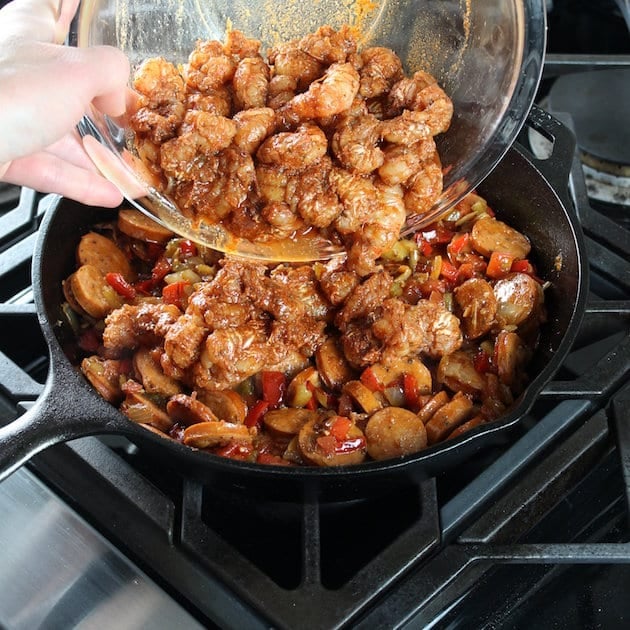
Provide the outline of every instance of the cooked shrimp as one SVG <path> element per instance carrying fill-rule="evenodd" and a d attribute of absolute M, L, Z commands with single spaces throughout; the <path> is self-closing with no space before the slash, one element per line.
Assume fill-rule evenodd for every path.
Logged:
<path fill-rule="evenodd" d="M 218 116 L 201 111 L 189 111 L 181 128 L 181 135 L 163 144 L 161 152 L 161 167 L 168 176 L 180 179 L 191 179 L 191 164 L 197 155 L 210 155 L 228 147 L 236 133 L 237 126 L 233 120 L 222 116 Z"/>
<path fill-rule="evenodd" d="M 261 143 L 274 132 L 276 123 L 275 118 L 275 113 L 271 108 L 265 107 L 260 108 L 254 108 L 239 112 L 234 115 L 233 120 L 236 124 L 236 133 L 233 140 L 235 146 L 251 155 L 255 154 Z"/>
<path fill-rule="evenodd" d="M 350 63 L 335 63 L 328 68 L 321 80 L 311 83 L 309 88 L 306 92 L 296 95 L 278 111 L 288 121 L 299 121 L 330 116 L 343 112 L 351 106 L 358 92 L 359 84 L 359 75 Z"/>
<path fill-rule="evenodd" d="M 271 78 L 268 87 L 268 93 L 267 106 L 275 110 L 279 109 L 287 103 L 296 95 L 297 89 L 297 82 L 293 77 L 281 75 L 278 75 Z"/>
<path fill-rule="evenodd" d="M 226 54 L 240 60 L 250 57 L 254 57 L 259 56 L 261 44 L 259 40 L 247 37 L 240 30 L 230 29 L 227 33 L 223 49 Z"/>
<path fill-rule="evenodd" d="M 331 173 L 330 178 L 332 189 L 338 196 L 344 210 L 335 221 L 334 226 L 341 234 L 346 235 L 354 233 L 367 222 L 370 216 L 377 211 L 376 190 L 373 180 L 341 169 L 334 169 Z"/>
<path fill-rule="evenodd" d="M 437 200 L 443 189 L 443 177 L 441 165 L 438 154 L 434 153 L 431 159 L 424 161 L 421 168 L 408 182 L 407 188 L 404 198 L 405 207 L 408 214 L 422 214 L 430 210 L 433 205 Z"/>
<path fill-rule="evenodd" d="M 232 95 L 230 90 L 225 86 L 218 86 L 204 93 L 189 90 L 186 97 L 186 106 L 188 110 L 201 110 L 213 114 L 227 117 L 231 114 L 232 108 Z"/>
<path fill-rule="evenodd" d="M 155 143 L 160 143 L 174 137 L 185 113 L 184 99 L 185 87 L 183 79 L 173 64 L 161 58 L 146 60 L 137 70 L 134 80 L 134 88 L 141 94 L 138 110 L 130 117 L 130 125 L 136 133 L 148 138 Z"/>
<path fill-rule="evenodd" d="M 375 261 L 395 244 L 399 237 L 401 229 L 406 219 L 406 212 L 403 200 L 403 191 L 401 187 L 396 185 L 387 185 L 377 181 L 375 211 L 368 217 L 366 222 L 354 233 L 351 247 L 348 253 L 348 267 L 363 276 L 373 272 L 376 268 Z"/>
<path fill-rule="evenodd" d="M 330 179 L 333 170 L 332 161 L 325 155 L 322 159 L 300 172 L 295 190 L 296 208 L 302 218 L 310 225 L 320 228 L 325 228 L 332 224 L 341 213 L 343 209 L 338 196 L 331 188 Z"/>
<path fill-rule="evenodd" d="M 377 118 L 366 112 L 360 114 L 344 116 L 342 121 L 338 122 L 331 144 L 332 151 L 343 167 L 355 172 L 365 174 L 370 173 L 378 168 L 383 164 L 384 158 L 383 152 L 378 145 L 380 139 L 379 135 L 380 123 Z"/>
<path fill-rule="evenodd" d="M 267 221 L 271 227 L 271 233 L 274 237 L 279 239 L 288 238 L 304 227 L 304 222 L 290 207 L 286 202 L 271 202 L 263 207 L 261 211 L 261 215 L 265 221 Z"/>
<path fill-rule="evenodd" d="M 225 52 L 221 43 L 215 40 L 204 41 L 199 40 L 189 57 L 188 63 L 185 67 L 185 75 L 186 83 L 190 88 L 202 92 L 210 91 L 231 81 L 236 70 L 237 63 L 230 55 Z"/>
<path fill-rule="evenodd" d="M 392 50 L 384 47 L 371 47 L 362 51 L 360 54 L 362 65 L 359 71 L 360 77 L 360 83 L 359 94 L 365 99 L 378 97 L 387 92 L 391 88 L 394 83 L 402 78 L 402 64 L 400 59 L 396 53 Z"/>
<path fill-rule="evenodd" d="M 390 185 L 403 184 L 410 180 L 422 167 L 423 163 L 432 157 L 436 150 L 434 140 L 430 137 L 425 140 L 408 145 L 402 144 L 394 144 L 386 146 L 383 150 L 383 163 L 378 169 L 378 174 L 385 183 Z"/>
<path fill-rule="evenodd" d="M 272 65 L 274 79 L 284 78 L 293 82 L 293 91 L 303 91 L 314 81 L 320 78 L 324 71 L 324 66 L 316 58 L 299 49 L 296 41 L 278 45 L 270 50 L 268 56 L 269 63 Z"/>
<path fill-rule="evenodd" d="M 327 153 L 328 141 L 323 131 L 317 126 L 313 124 L 301 124 L 295 132 L 280 132 L 266 139 L 255 154 L 262 163 L 276 165 L 280 167 L 297 169 L 306 167 L 318 161 Z"/>
<path fill-rule="evenodd" d="M 265 107 L 267 101 L 268 87 L 270 77 L 268 64 L 260 57 L 249 57 L 240 61 L 235 72 L 232 83 L 234 91 L 234 101 L 235 107 L 239 110 L 245 110 L 253 108 L 260 108 Z"/>
<path fill-rule="evenodd" d="M 294 170 L 279 168 L 275 165 L 271 164 L 262 164 L 258 163 L 255 168 L 256 178 L 256 185 L 259 196 L 263 203 L 287 203 L 294 211 L 297 201 L 293 193 L 296 189 L 298 184 L 298 175 Z"/>
<path fill-rule="evenodd" d="M 428 300 L 421 300 L 415 305 L 410 305 L 396 298 L 384 300 L 381 317 L 372 325 L 372 332 L 382 343 L 382 362 L 387 363 L 401 357 L 421 353 L 436 358 L 453 352 L 459 348 L 463 341 L 459 320 L 442 305 Z"/>
<path fill-rule="evenodd" d="M 298 43 L 299 49 L 303 51 L 313 58 L 326 65 L 330 65 L 338 63 L 343 63 L 347 60 L 349 55 L 356 52 L 357 46 L 356 37 L 350 28 L 346 25 L 342 26 L 337 32 L 330 26 L 326 25 L 321 27 L 314 33 L 309 34 L 303 37 Z"/>
<path fill-rule="evenodd" d="M 453 113 L 453 105 L 451 100 L 437 83 L 436 79 L 431 75 L 423 71 L 418 71 L 410 78 L 403 78 L 393 86 L 388 96 L 388 110 L 392 118 L 403 113 L 403 110 L 411 110 L 407 117 L 407 121 L 413 121 L 416 125 L 427 124 L 433 136 L 444 132 L 449 128 Z"/>

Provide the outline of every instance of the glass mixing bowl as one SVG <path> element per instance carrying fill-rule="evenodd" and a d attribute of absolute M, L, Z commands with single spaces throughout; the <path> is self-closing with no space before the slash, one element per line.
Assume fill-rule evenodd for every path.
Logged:
<path fill-rule="evenodd" d="M 408 74 L 422 68 L 435 76 L 454 102 L 454 116 L 450 129 L 436 139 L 444 171 L 444 191 L 432 210 L 421 218 L 422 225 L 434 221 L 483 180 L 509 148 L 521 128 L 535 96 L 541 75 L 546 39 L 545 0 L 358 0 L 301 2 L 297 0 L 204 0 L 83 0 L 74 24 L 71 42 L 79 46 L 114 45 L 126 53 L 134 69 L 146 58 L 161 56 L 175 63 L 185 63 L 197 39 L 224 39 L 226 28 L 234 28 L 262 41 L 262 50 L 279 42 L 300 37 L 327 23 L 337 28 L 346 23 L 358 27 L 364 45 L 382 45 L 396 50 Z M 291 259 L 283 247 L 268 251 L 260 243 L 236 242 L 216 226 L 204 225 L 199 233 L 193 229 L 169 199 L 157 191 L 142 176 L 124 120 L 112 120 L 93 109 L 79 125 L 86 149 L 97 165 L 138 208 L 156 217 L 172 229 L 224 251 L 235 251 L 246 256 Z M 310 244 L 296 259 L 326 257 L 326 243 Z"/>

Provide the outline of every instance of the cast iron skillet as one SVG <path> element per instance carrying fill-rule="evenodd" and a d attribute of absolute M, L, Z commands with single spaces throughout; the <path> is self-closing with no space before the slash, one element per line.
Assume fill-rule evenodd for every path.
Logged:
<path fill-rule="evenodd" d="M 391 487 L 392 483 L 425 479 L 462 462 L 480 450 L 506 441 L 518 426 L 541 390 L 559 368 L 579 329 L 587 293 L 587 273 L 581 232 L 572 208 L 554 190 L 566 197 L 568 170 L 573 158 L 574 142 L 572 133 L 540 109 L 534 108 L 527 122 L 553 141 L 553 154 L 541 163 L 515 145 L 478 190 L 506 222 L 528 235 L 534 245 L 532 258 L 543 278 L 552 282 L 545 294 L 549 321 L 544 325 L 540 344 L 529 371 L 534 378 L 513 409 L 502 418 L 473 430 L 457 439 L 440 444 L 404 458 L 374 462 L 343 468 L 295 468 L 257 465 L 228 459 L 193 450 L 170 439 L 161 437 L 133 423 L 98 395 L 67 357 L 62 348 L 72 334 L 61 325 L 62 282 L 74 269 L 76 244 L 90 226 L 112 215 L 103 210 L 87 207 L 65 199 L 57 200 L 45 215 L 33 260 L 33 284 L 39 321 L 50 352 L 50 368 L 44 391 L 32 408 L 19 418 L 0 430 L 0 479 L 7 476 L 38 452 L 56 443 L 92 434 L 125 434 L 161 466 L 169 466 L 208 483 L 222 482 L 283 497 L 303 492 L 305 487 L 314 485 L 322 497 L 360 496 L 379 487 Z M 546 170 L 546 178 L 537 167 Z"/>

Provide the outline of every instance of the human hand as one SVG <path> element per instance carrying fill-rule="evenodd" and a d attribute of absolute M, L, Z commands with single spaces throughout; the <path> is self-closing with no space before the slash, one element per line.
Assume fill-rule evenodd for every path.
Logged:
<path fill-rule="evenodd" d="M 122 196 L 116 187 L 102 176 L 84 151 L 75 126 L 92 102 L 103 113 L 113 116 L 124 114 L 129 72 L 128 61 L 122 52 L 110 47 L 75 48 L 62 45 L 80 0 L 14 0 L 0 10 L 0 180 L 34 189 L 45 193 L 54 192 L 87 204 L 114 207 L 122 201 Z"/>

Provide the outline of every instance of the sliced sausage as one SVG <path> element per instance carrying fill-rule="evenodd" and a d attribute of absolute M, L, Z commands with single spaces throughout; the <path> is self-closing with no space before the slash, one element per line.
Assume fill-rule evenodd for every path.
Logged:
<path fill-rule="evenodd" d="M 209 421 L 194 424 L 186 428 L 183 435 L 183 443 L 189 446 L 200 449 L 226 445 L 233 442 L 248 443 L 252 442 L 252 436 L 245 425 L 233 424 L 222 421 Z"/>
<path fill-rule="evenodd" d="M 493 288 L 486 280 L 479 278 L 470 278 L 455 289 L 454 296 L 461 313 L 460 317 L 462 321 L 464 332 L 469 339 L 476 339 L 488 333 L 495 322 L 497 307 L 497 302 Z"/>
<path fill-rule="evenodd" d="M 444 385 L 454 392 L 461 391 L 472 394 L 478 393 L 483 391 L 485 386 L 485 378 L 474 368 L 474 362 L 472 353 L 467 351 L 458 351 L 443 357 L 438 365 L 437 376 L 438 382 Z"/>
<path fill-rule="evenodd" d="M 365 431 L 368 453 L 373 458 L 379 460 L 403 456 L 420 451 L 427 446 L 427 436 L 425 426 L 416 414 L 408 410 L 397 407 L 387 407 L 373 414 L 368 421 Z"/>
<path fill-rule="evenodd" d="M 130 263 L 126 256 L 112 240 L 102 235 L 95 232 L 89 232 L 82 237 L 77 248 L 77 258 L 79 265 L 91 265 L 95 267 L 104 275 L 110 272 L 120 273 L 128 281 L 134 280 L 134 274 Z"/>
<path fill-rule="evenodd" d="M 319 416 L 317 412 L 301 408 L 279 408 L 267 412 L 263 418 L 263 422 L 266 428 L 272 433 L 280 437 L 290 437 L 298 434 L 303 426 L 310 421 L 316 420 Z"/>
<path fill-rule="evenodd" d="M 425 424 L 429 421 L 432 416 L 444 405 L 449 402 L 449 395 L 443 390 L 434 395 L 419 411 L 417 414 L 418 418 Z"/>
<path fill-rule="evenodd" d="M 320 376 L 327 387 L 333 390 L 340 390 L 344 384 L 354 378 L 354 372 L 333 337 L 329 337 L 317 350 L 315 356 L 316 363 Z"/>
<path fill-rule="evenodd" d="M 204 404 L 211 409 L 214 414 L 221 420 L 235 424 L 243 424 L 247 415 L 248 409 L 247 405 L 241 396 L 233 390 L 211 391 L 201 390 L 198 394 L 198 399 Z"/>
<path fill-rule="evenodd" d="M 120 384 L 121 367 L 124 365 L 119 360 L 109 359 L 104 359 L 96 355 L 93 355 L 82 360 L 81 365 L 81 370 L 84 375 L 92 385 L 104 399 L 111 403 L 115 404 L 119 403 L 123 396 Z"/>
<path fill-rule="evenodd" d="M 181 386 L 178 381 L 166 375 L 163 371 L 160 365 L 153 357 L 151 349 L 142 346 L 134 355 L 133 360 L 134 369 L 139 376 L 145 390 L 149 393 L 159 394 L 165 396 L 170 397 L 181 392 Z"/>
<path fill-rule="evenodd" d="M 471 231 L 471 242 L 475 250 L 488 258 L 495 251 L 512 255 L 516 259 L 523 259 L 527 257 L 531 249 L 530 241 L 521 233 L 499 220 L 488 217 L 476 221 Z"/>
<path fill-rule="evenodd" d="M 172 417 L 174 421 L 190 426 L 198 423 L 219 422 L 219 420 L 211 409 L 195 398 L 184 394 L 176 394 L 170 398 L 167 404 L 167 413 Z"/>
<path fill-rule="evenodd" d="M 544 295 L 540 283 L 530 276 L 523 273 L 513 273 L 496 282 L 494 286 L 494 292 L 497 303 L 497 311 L 496 318 L 499 325 L 503 328 L 510 326 L 518 326 L 527 320 L 531 315 L 539 312 L 544 299 Z"/>
<path fill-rule="evenodd" d="M 96 319 L 101 319 L 122 305 L 122 300 L 115 291 L 106 281 L 100 270 L 95 266 L 88 264 L 83 264 L 68 280 L 72 294 L 80 306 L 87 314 Z"/>
<path fill-rule="evenodd" d="M 309 463 L 320 466 L 338 466 L 359 464 L 365 459 L 367 452 L 365 435 L 355 424 L 351 424 L 344 439 L 338 439 L 331 432 L 331 425 L 337 417 L 333 417 L 325 420 L 316 419 L 308 422 L 301 429 L 298 436 L 298 445 L 303 458 Z"/>
<path fill-rule="evenodd" d="M 464 434 L 469 431 L 473 428 L 485 423 L 486 419 L 481 415 L 476 415 L 471 419 L 465 422 L 455 429 L 448 435 L 447 439 L 453 439 L 458 437 Z"/>
<path fill-rule="evenodd" d="M 120 407 L 121 412 L 125 414 L 133 422 L 147 426 L 147 425 L 166 433 L 171 429 L 174 423 L 170 416 L 162 409 L 142 393 L 134 391 L 128 391 L 126 396 Z"/>
<path fill-rule="evenodd" d="M 373 413 L 383 407 L 383 402 L 365 385 L 360 381 L 354 380 L 348 382 L 343 388 L 343 393 L 347 395 L 365 412 L 369 414 Z"/>
<path fill-rule="evenodd" d="M 518 370 L 526 358 L 526 351 L 520 338 L 515 332 L 501 331 L 497 337 L 495 344 L 494 356 L 498 375 L 500 382 L 506 385 L 514 385 Z"/>
<path fill-rule="evenodd" d="M 150 218 L 146 215 L 138 210 L 130 208 L 119 209 L 117 224 L 121 232 L 135 239 L 157 243 L 163 243 L 174 237 L 174 233 L 169 230 Z"/>
<path fill-rule="evenodd" d="M 454 396 L 452 400 L 440 408 L 426 425 L 427 439 L 429 446 L 443 440 L 456 428 L 468 419 L 473 409 L 473 403 L 466 395 L 459 393 Z"/>

